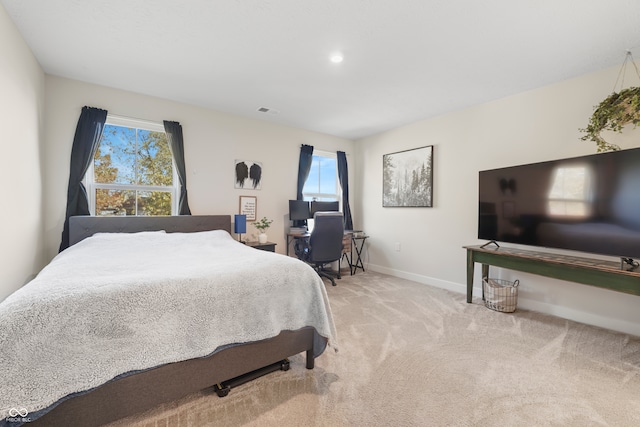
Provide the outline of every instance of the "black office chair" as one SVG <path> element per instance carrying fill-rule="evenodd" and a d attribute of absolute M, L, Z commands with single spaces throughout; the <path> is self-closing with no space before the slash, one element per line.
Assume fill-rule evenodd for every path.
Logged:
<path fill-rule="evenodd" d="M 324 265 L 341 260 L 343 249 L 343 237 L 344 233 L 343 216 L 342 212 L 326 212 L 322 211 L 314 213 L 314 226 L 309 239 L 308 251 L 305 258 L 306 261 L 311 264 L 321 277 L 325 277 L 329 279 L 334 287 L 336 285 L 335 278 L 340 278 L 340 272 L 335 272 L 324 269 Z"/>

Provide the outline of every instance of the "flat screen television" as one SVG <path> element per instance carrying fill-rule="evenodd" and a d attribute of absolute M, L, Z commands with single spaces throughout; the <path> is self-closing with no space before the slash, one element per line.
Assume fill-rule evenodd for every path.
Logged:
<path fill-rule="evenodd" d="M 339 201 L 311 201 L 311 218 L 317 211 L 339 211 Z"/>
<path fill-rule="evenodd" d="M 309 201 L 297 200 L 289 200 L 289 219 L 293 221 L 305 221 L 312 217 L 310 213 L 310 205 Z"/>
<path fill-rule="evenodd" d="M 640 258 L 640 148 L 638 148 L 483 171 L 479 172 L 478 238 L 484 240 L 579 251 L 625 258 Z"/>

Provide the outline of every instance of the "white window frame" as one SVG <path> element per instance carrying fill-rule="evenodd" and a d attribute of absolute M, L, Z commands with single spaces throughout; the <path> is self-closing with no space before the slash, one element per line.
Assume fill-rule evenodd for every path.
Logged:
<path fill-rule="evenodd" d="M 337 157 L 337 153 L 333 152 L 329 152 L 318 150 L 314 150 L 313 155 L 315 156 L 329 158 L 335 160 L 336 164 L 336 185 L 335 194 L 331 193 L 313 193 L 303 192 L 303 199 L 311 201 L 314 200 L 321 200 L 329 198 L 333 198 L 335 195 L 335 200 L 340 203 L 340 208 L 342 211 L 342 201 L 341 190 L 338 173 Z"/>
<path fill-rule="evenodd" d="M 172 159 L 173 186 L 157 186 L 130 184 L 95 183 L 94 178 L 94 163 L 93 158 L 85 175 L 83 182 L 86 188 L 88 195 L 89 208 L 91 216 L 95 216 L 96 190 L 99 189 L 133 191 L 156 191 L 171 192 L 172 198 L 171 215 L 178 215 L 178 204 L 181 188 L 174 159 Z M 166 133 L 163 124 L 155 122 L 113 115 L 108 114 L 104 125 L 110 125 L 150 131 Z M 138 212 L 137 205 L 137 196 L 136 199 L 136 213 Z"/>

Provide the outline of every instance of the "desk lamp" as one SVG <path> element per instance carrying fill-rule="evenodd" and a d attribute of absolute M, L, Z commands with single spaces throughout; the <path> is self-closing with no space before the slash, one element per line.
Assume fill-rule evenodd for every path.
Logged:
<path fill-rule="evenodd" d="M 245 215 L 238 214 L 234 216 L 234 231 L 237 235 L 238 233 L 239 242 L 242 242 L 241 238 L 241 234 L 246 232 L 246 215 Z"/>

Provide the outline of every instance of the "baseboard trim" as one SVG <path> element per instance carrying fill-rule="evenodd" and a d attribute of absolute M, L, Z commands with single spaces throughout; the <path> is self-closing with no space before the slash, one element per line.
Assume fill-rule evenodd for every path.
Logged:
<path fill-rule="evenodd" d="M 367 265 L 367 269 L 383 274 L 391 275 L 392 276 L 409 280 L 423 284 L 429 285 L 459 293 L 466 294 L 466 285 L 461 284 L 431 277 L 389 268 L 376 265 L 370 264 Z M 474 295 L 479 295 L 482 291 L 481 287 L 474 286 Z"/>
<path fill-rule="evenodd" d="M 638 323 L 625 320 L 608 317 L 574 309 L 564 306 L 555 305 L 525 298 L 519 297 L 518 302 L 518 307 L 524 309 L 538 312 L 577 322 L 636 336 L 640 336 L 640 326 Z M 376 272 L 400 278 L 466 295 L 466 284 L 462 284 L 399 270 L 372 264 L 368 264 L 367 269 Z M 475 302 L 482 294 L 482 286 L 474 284 L 473 293 Z"/>

